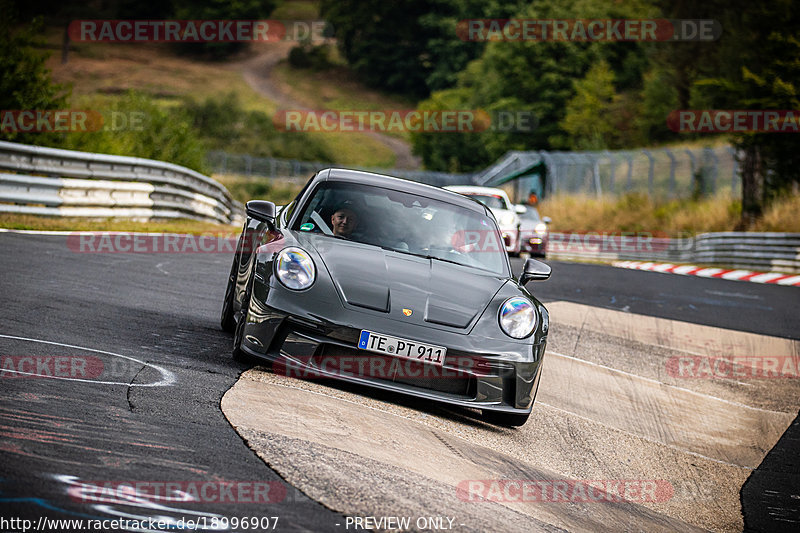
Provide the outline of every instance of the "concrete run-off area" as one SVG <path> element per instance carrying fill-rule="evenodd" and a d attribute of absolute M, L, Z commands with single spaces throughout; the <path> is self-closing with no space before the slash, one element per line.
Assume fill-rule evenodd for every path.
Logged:
<path fill-rule="evenodd" d="M 222 399 L 223 410 L 229 421 L 254 451 L 292 485 L 329 508 L 382 529 L 426 530 L 436 523 L 460 531 L 508 530 L 637 531 L 742 530 L 740 488 L 793 420 L 800 404 L 800 380 L 790 374 L 753 374 L 687 373 L 698 356 L 756 365 L 760 357 L 777 357 L 798 363 L 800 342 L 562 302 L 549 303 L 552 325 L 540 389 L 531 419 L 520 429 L 505 429 L 483 423 L 476 412 L 422 402 L 339 383 L 292 379 L 260 368 L 247 371 Z M 401 521 L 374 521 L 391 517 Z"/>

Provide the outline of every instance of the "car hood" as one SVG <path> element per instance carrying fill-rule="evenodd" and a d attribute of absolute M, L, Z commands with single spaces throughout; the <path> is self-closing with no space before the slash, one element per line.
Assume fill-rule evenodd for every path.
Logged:
<path fill-rule="evenodd" d="M 495 208 L 489 208 L 501 228 L 515 228 L 518 218 L 515 211 L 505 209 Z M 501 222 L 504 217 L 508 217 L 510 214 L 513 221 L 511 224 L 504 224 Z"/>
<path fill-rule="evenodd" d="M 382 249 L 378 247 L 312 234 L 298 234 L 298 241 L 303 245 L 314 249 L 329 274 L 338 293 L 348 305 L 385 313 L 400 320 L 421 324 L 435 324 L 465 329 L 479 316 L 506 281 L 504 277 L 463 266 Z"/>

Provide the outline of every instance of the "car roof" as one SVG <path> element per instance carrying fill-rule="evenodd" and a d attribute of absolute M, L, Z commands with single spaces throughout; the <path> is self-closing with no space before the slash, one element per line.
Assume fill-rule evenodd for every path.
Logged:
<path fill-rule="evenodd" d="M 405 179 L 365 171 L 336 168 L 330 168 L 319 171 L 315 177 L 315 181 L 328 181 L 349 182 L 392 189 L 424 197 L 442 201 L 482 213 L 487 213 L 487 208 L 482 204 L 461 194 L 433 186 Z"/>
<path fill-rule="evenodd" d="M 463 194 L 477 194 L 498 195 L 508 199 L 507 193 L 502 189 L 478 186 L 461 185 L 463 186 L 447 186 L 446 189 Z"/>

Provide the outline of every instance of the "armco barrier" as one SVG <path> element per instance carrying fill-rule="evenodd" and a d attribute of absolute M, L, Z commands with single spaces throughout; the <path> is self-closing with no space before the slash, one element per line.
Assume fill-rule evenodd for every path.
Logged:
<path fill-rule="evenodd" d="M 800 273 L 800 233 L 768 233 L 728 232 L 708 233 L 680 239 L 654 238 L 641 234 L 622 237 L 614 237 L 586 234 L 569 234 L 552 232 L 548 243 L 547 256 L 552 259 L 613 261 L 621 260 L 722 265 L 745 269 Z"/>
<path fill-rule="evenodd" d="M 233 200 L 226 188 L 214 180 L 190 169 L 169 163 L 146 159 L 40 147 L 0 141 L 0 170 L 8 171 L 0 174 L 0 212 L 83 217 L 186 218 L 238 225 L 242 220 L 243 206 Z"/>

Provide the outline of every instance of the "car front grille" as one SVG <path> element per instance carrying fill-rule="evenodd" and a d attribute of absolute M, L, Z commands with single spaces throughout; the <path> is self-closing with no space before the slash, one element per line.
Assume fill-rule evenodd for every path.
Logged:
<path fill-rule="evenodd" d="M 356 377 L 374 381 L 391 382 L 427 390 L 455 395 L 467 398 L 475 398 L 476 378 L 470 373 L 450 368 L 424 364 L 416 361 L 366 352 L 333 344 L 324 344 L 311 361 L 315 367 L 347 377 Z"/>

